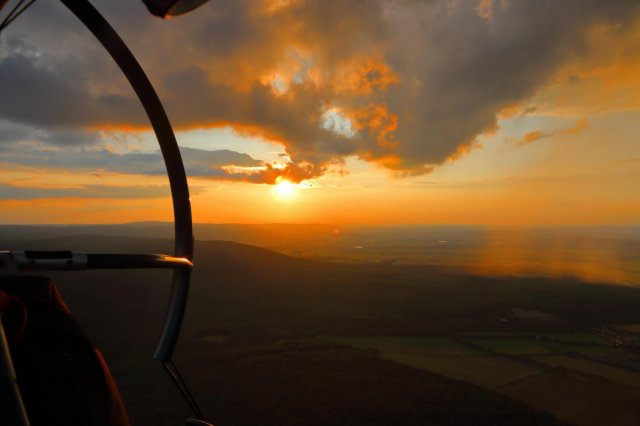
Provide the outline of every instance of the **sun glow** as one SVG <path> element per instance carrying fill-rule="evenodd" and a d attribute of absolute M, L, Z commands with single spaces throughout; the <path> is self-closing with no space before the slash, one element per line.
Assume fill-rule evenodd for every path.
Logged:
<path fill-rule="evenodd" d="M 275 186 L 275 192 L 278 197 L 284 200 L 289 200 L 293 198 L 297 193 L 297 187 L 299 186 L 291 182 L 283 179 L 278 182 Z"/>

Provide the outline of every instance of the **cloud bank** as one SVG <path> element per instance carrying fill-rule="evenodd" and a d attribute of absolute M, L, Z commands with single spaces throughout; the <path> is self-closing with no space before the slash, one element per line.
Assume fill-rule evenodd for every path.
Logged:
<path fill-rule="evenodd" d="M 640 21 L 640 3 L 635 0 L 571 0 L 431 1 L 401 0 L 287 1 L 216 0 L 184 18 L 164 22 L 148 16 L 142 4 L 122 0 L 95 2 L 132 47 L 155 84 L 177 129 L 230 126 L 239 132 L 283 144 L 292 162 L 285 169 L 264 165 L 260 173 L 242 174 L 249 181 L 274 183 L 279 175 L 296 181 L 320 175 L 350 155 L 377 163 L 401 175 L 419 175 L 469 149 L 479 135 L 496 129 L 499 111 L 527 100 L 570 59 L 587 54 L 586 36 L 597 27 L 622 34 Z M 54 146 L 73 146 L 98 143 L 95 135 L 99 130 L 148 128 L 146 117 L 119 72 L 88 34 L 60 4 L 41 2 L 4 34 L 0 44 L 0 146 L 22 139 L 18 134 L 2 136 L 24 126 L 42 130 L 41 142 Z M 201 157 L 186 167 L 211 177 L 234 178 L 237 173 L 216 163 L 217 158 Z M 122 170 L 137 167 L 144 173 L 154 173 L 157 161 L 131 153 L 121 166 Z M 55 161 L 35 157 L 32 162 Z"/>
<path fill-rule="evenodd" d="M 120 187 L 104 185 L 85 185 L 78 187 L 60 187 L 18 186 L 0 182 L 0 200 L 30 200 L 48 198 L 72 198 L 81 197 L 85 198 L 130 199 L 147 199 L 160 198 L 168 196 L 170 192 L 168 186 L 134 186 Z M 195 193 L 200 192 L 196 189 Z"/>

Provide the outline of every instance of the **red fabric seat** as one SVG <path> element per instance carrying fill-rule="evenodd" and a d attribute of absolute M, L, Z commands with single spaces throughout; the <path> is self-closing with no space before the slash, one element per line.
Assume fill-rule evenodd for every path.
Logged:
<path fill-rule="evenodd" d="M 126 426 L 130 424 L 121 398 L 111 374 L 100 352 L 84 333 L 81 328 L 73 318 L 56 287 L 48 278 L 35 276 L 0 276 L 0 290 L 16 302 L 9 306 L 3 319 L 8 340 L 12 342 L 11 351 L 22 396 L 32 425 Z M 22 305 L 19 310 L 11 305 Z M 26 309 L 26 324 L 24 313 Z"/>

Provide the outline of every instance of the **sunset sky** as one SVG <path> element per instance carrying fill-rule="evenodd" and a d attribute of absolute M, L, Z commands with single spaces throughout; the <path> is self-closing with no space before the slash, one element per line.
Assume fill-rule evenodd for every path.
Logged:
<path fill-rule="evenodd" d="M 195 222 L 225 223 L 284 222 L 354 224 L 640 224 L 640 3 L 636 0 L 424 0 L 212 0 L 192 14 L 165 21 L 151 16 L 139 0 L 94 0 L 94 4 L 123 37 L 145 69 L 163 101 L 176 132 L 189 177 Z M 157 144 L 142 109 L 127 82 L 96 40 L 58 1 L 38 1 L 0 35 L 0 223 L 105 223 L 172 219 L 168 186 Z"/>

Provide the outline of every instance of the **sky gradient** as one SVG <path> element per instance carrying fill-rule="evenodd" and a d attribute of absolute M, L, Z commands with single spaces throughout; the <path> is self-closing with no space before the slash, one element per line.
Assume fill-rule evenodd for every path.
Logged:
<path fill-rule="evenodd" d="M 213 0 L 191 15 L 165 21 L 149 16 L 140 1 L 94 1 L 131 48 L 155 85 L 177 132 L 190 182 L 195 222 L 274 222 L 400 224 L 640 224 L 640 3 L 634 0 L 478 1 L 346 0 L 342 1 L 262 0 Z M 156 143 L 143 112 L 123 76 L 84 27 L 58 2 L 38 2 L 0 35 L 0 223 L 101 223 L 172 219 L 167 181 Z"/>

